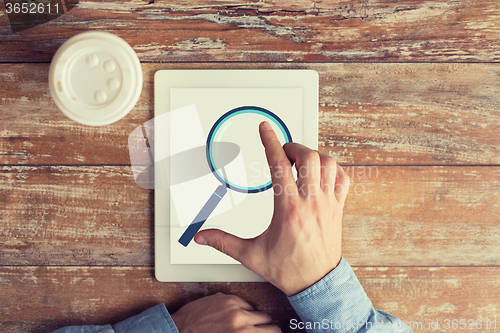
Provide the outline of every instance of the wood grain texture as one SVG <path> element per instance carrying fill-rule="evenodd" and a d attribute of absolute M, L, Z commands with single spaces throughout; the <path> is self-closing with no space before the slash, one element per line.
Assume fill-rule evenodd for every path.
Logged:
<path fill-rule="evenodd" d="M 0 164 L 130 164 L 127 142 L 128 136 L 137 126 L 154 117 L 153 108 L 153 73 L 144 73 L 145 80 L 142 94 L 138 103 L 128 116 L 113 125 L 98 127 L 85 126 L 72 121 L 59 110 L 50 96 L 48 84 L 49 64 L 18 64 L 14 65 L 0 65 L 3 71 L 0 75 L 4 81 L 0 105 L 1 110 L 0 117 Z"/>
<path fill-rule="evenodd" d="M 352 180 L 344 214 L 343 254 L 353 265 L 380 266 L 480 266 L 500 264 L 500 233 L 498 227 L 500 216 L 499 196 L 500 190 L 500 167 L 344 167 Z M 0 208 L 0 242 L 2 246 L 0 253 L 0 265 L 79 265 L 153 266 L 153 192 L 135 186 L 130 167 L 125 166 L 37 167 L 16 166 L 0 168 L 0 197 L 2 201 Z"/>
<path fill-rule="evenodd" d="M 361 267 L 354 270 L 375 308 L 395 315 L 406 323 L 416 332 L 454 332 L 466 330 L 445 329 L 446 319 L 453 320 L 467 319 L 478 320 L 500 320 L 499 281 L 497 277 L 499 273 L 499 267 L 430 267 L 415 268 L 411 267 Z M 475 331 L 486 332 L 497 332 L 500 328 L 497 323 L 496 329 L 486 329 L 486 324 L 480 329 L 473 326 Z M 438 329 L 429 329 L 429 321 L 440 323 Z"/>
<path fill-rule="evenodd" d="M 0 267 L 0 281 L 4 287 L 2 299 L 0 303 L 0 331 L 9 333 L 48 332 L 67 325 L 75 325 L 116 323 L 160 303 L 165 303 L 168 309 L 173 313 L 183 305 L 198 298 L 219 292 L 238 295 L 250 303 L 258 310 L 267 312 L 278 322 L 285 322 L 294 317 L 298 318 L 283 293 L 268 283 L 161 283 L 155 280 L 152 269 L 148 268 L 130 267 Z M 30 295 L 29 302 L 25 299 L 26 295 Z"/>
<path fill-rule="evenodd" d="M 168 309 L 173 313 L 185 303 L 201 297 L 219 292 L 240 296 L 254 306 L 256 310 L 267 312 L 284 332 L 299 332 L 290 328 L 290 319 L 297 317 L 284 294 L 268 283 L 162 283 L 155 281 L 149 268 L 112 267 L 0 267 L 0 280 L 5 287 L 0 305 L 0 331 L 12 333 L 47 333 L 64 326 L 71 325 L 116 323 L 159 303 L 165 303 Z M 484 326 L 486 321 L 497 320 L 497 330 L 484 328 L 478 332 L 497 332 L 500 325 L 500 281 L 496 278 L 500 273 L 500 268 L 446 267 L 427 268 L 399 267 L 354 267 L 357 276 L 376 308 L 394 315 L 413 326 L 413 332 L 453 332 L 457 330 L 444 330 L 444 319 L 481 319 Z M 440 323 L 439 330 L 428 329 L 429 321 Z"/>
<path fill-rule="evenodd" d="M 23 265 L 29 264 L 38 265 L 123 265 L 136 266 L 153 265 L 153 231 L 154 225 L 153 192 L 136 187 L 130 167 L 59 167 L 2 167 L 1 172 L 1 184 L 0 197 L 2 201 L 1 234 L 2 251 L 0 253 L 2 264 Z"/>
<path fill-rule="evenodd" d="M 496 167 L 351 167 L 346 169 L 351 178 L 350 192 L 344 212 L 343 253 L 346 258 L 355 265 L 432 266 L 462 266 L 489 265 L 498 266 L 500 262 L 500 248 L 498 222 L 500 218 L 500 168 Z"/>
<path fill-rule="evenodd" d="M 500 146 L 495 135 L 500 118 L 500 68 L 495 65 L 446 64 L 331 64 L 323 72 L 321 67 L 316 68 L 320 74 L 319 149 L 333 156 L 340 162 L 358 164 L 476 164 L 500 164 Z"/>
<path fill-rule="evenodd" d="M 218 292 L 233 293 L 249 301 L 258 310 L 268 312 L 285 332 L 296 332 L 288 327 L 290 319 L 297 317 L 284 295 L 268 283 L 158 283 L 153 276 L 153 230 L 154 220 L 153 192 L 138 188 L 133 181 L 127 144 L 129 132 L 154 116 L 153 75 L 157 69 L 315 69 L 320 77 L 319 147 L 342 163 L 352 180 L 344 214 L 343 255 L 351 264 L 375 307 L 407 321 L 415 332 L 457 332 L 444 328 L 445 319 L 497 321 L 497 329 L 473 329 L 478 332 L 500 332 L 500 229 L 500 137 L 500 3 L 496 0 L 415 0 L 237 1 L 89 0 L 54 21 L 13 34 L 3 5 L 0 1 L 0 293 L 0 333 L 49 332 L 66 325 L 115 323 L 163 301 L 172 312 L 191 300 Z M 57 49 L 71 36 L 90 30 L 107 30 L 127 40 L 143 62 L 144 88 L 138 103 L 128 116 L 113 125 L 97 128 L 80 125 L 64 117 L 50 97 L 47 82 L 49 63 Z M 429 329 L 429 321 L 440 323 L 437 329 Z"/>
<path fill-rule="evenodd" d="M 174 3 L 165 1 L 94 1 L 80 1 L 78 6 L 63 16 L 46 24 L 13 34 L 4 10 L 0 11 L 0 62 L 49 62 L 57 49 L 65 40 L 79 32 L 91 30 L 102 30 L 112 32 L 125 39 L 138 54 L 141 61 L 233 61 L 256 62 L 265 61 L 278 62 L 301 61 L 419 61 L 490 62 L 500 60 L 500 43 L 497 37 L 500 32 L 499 2 L 495 0 L 467 1 L 414 0 L 400 1 L 362 1 L 358 0 L 326 1 L 178 1 Z"/>
<path fill-rule="evenodd" d="M 430 164 L 434 165 L 465 164 L 500 164 L 500 137 L 491 133 L 500 133 L 500 65 L 493 64 L 253 64 L 143 64 L 144 80 L 143 92 L 135 108 L 121 121 L 105 127 L 91 127 L 78 124 L 68 119 L 59 111 L 50 97 L 47 82 L 49 64 L 0 64 L 0 77 L 5 81 L 0 103 L 0 164 L 130 164 L 127 138 L 133 129 L 154 116 L 153 77 L 156 70 L 186 68 L 209 69 L 213 68 L 232 69 L 236 68 L 267 69 L 300 68 L 317 70 L 320 80 L 319 149 L 333 156 L 340 162 L 355 164 Z"/>

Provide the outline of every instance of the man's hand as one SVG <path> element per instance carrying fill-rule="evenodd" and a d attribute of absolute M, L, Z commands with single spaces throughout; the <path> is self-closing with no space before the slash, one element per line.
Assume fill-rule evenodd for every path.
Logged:
<path fill-rule="evenodd" d="M 209 296 L 196 300 L 185 305 L 171 316 L 180 333 L 204 333 L 208 332 L 213 333 L 230 333 L 234 332 L 263 333 L 282 333 L 281 329 L 275 325 L 271 325 L 272 321 L 269 315 L 262 312 L 254 311 L 253 307 L 245 301 L 237 296 L 219 293 L 214 295 Z"/>
<path fill-rule="evenodd" d="M 209 245 L 239 261 L 246 267 L 264 278 L 281 290 L 289 297 L 306 289 L 321 279 L 339 264 L 341 256 L 342 212 L 349 185 L 349 178 L 333 158 L 296 143 L 287 143 L 282 147 L 274 132 L 267 122 L 263 122 L 259 128 L 261 138 L 271 172 L 274 194 L 274 213 L 269 227 L 264 233 L 252 239 L 243 239 L 216 229 L 208 229 L 199 232 L 194 239 L 198 244 Z M 298 173 L 297 183 L 293 177 L 292 168 L 293 163 Z"/>

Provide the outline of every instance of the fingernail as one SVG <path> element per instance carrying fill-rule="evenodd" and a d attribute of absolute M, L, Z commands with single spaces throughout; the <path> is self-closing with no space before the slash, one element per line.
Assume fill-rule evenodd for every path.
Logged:
<path fill-rule="evenodd" d="M 195 240 L 196 243 L 200 245 L 207 245 L 208 243 L 206 239 L 202 237 L 197 237 Z"/>
<path fill-rule="evenodd" d="M 263 125 L 264 129 L 268 130 L 272 130 L 272 128 L 270 124 L 268 123 L 270 122 L 264 121 Z"/>

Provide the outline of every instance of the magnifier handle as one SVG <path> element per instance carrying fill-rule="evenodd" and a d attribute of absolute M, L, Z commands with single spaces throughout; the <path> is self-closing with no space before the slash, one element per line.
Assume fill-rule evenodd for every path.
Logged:
<path fill-rule="evenodd" d="M 188 227 L 180 238 L 179 243 L 186 247 L 194 237 L 204 223 L 222 199 L 227 192 L 227 188 L 225 184 L 219 185 L 194 219 Z"/>

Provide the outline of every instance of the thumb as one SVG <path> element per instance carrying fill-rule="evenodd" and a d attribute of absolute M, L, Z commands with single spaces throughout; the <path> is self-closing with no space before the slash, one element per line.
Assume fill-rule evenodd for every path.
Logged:
<path fill-rule="evenodd" d="M 242 265 L 245 258 L 244 254 L 247 250 L 247 242 L 250 240 L 243 239 L 233 235 L 217 229 L 207 229 L 197 233 L 194 238 L 195 242 L 200 245 L 208 245 L 242 263 Z"/>

